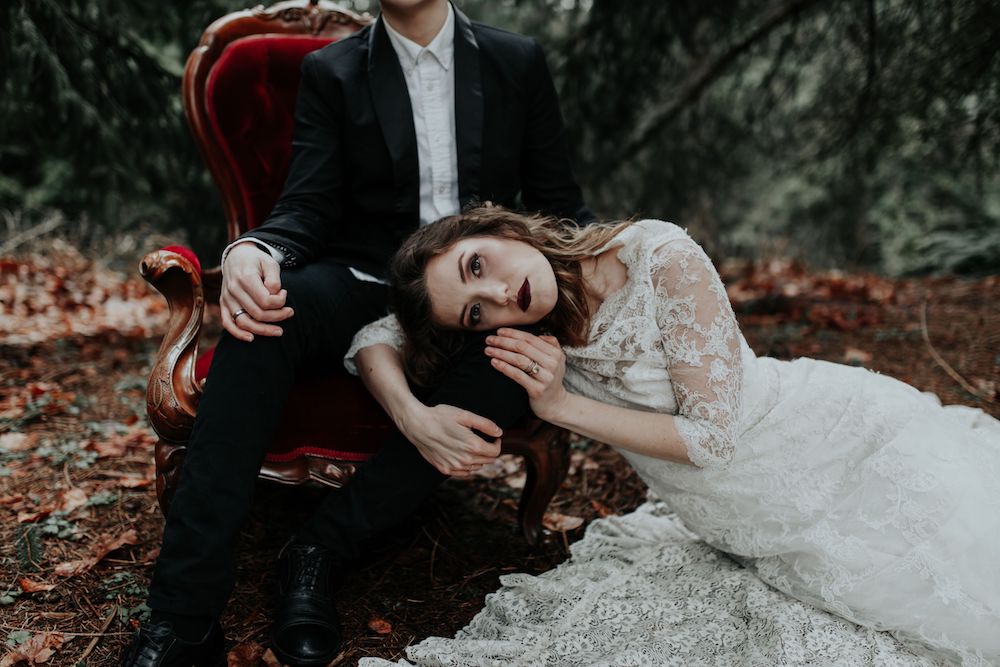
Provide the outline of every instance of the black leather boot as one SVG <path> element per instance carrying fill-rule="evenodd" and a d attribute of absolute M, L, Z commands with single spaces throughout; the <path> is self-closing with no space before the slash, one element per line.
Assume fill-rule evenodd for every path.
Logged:
<path fill-rule="evenodd" d="M 278 560 L 278 597 L 271 635 L 273 652 L 283 664 L 298 667 L 309 667 L 326 665 L 337 656 L 341 643 L 341 631 L 333 596 L 332 576 L 335 562 L 329 551 L 321 546 L 290 543 L 282 550 Z"/>
<path fill-rule="evenodd" d="M 170 622 L 161 622 L 151 625 L 143 624 L 124 653 L 121 667 L 221 667 L 226 665 L 226 655 L 224 649 L 224 635 L 219 624 L 215 623 L 202 640 L 196 643 L 183 640 L 176 636 Z"/>

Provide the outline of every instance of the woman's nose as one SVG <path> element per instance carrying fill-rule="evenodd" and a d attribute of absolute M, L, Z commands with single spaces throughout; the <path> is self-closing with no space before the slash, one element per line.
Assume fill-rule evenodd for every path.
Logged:
<path fill-rule="evenodd" d="M 509 290 L 507 285 L 501 282 L 497 282 L 489 287 L 488 299 L 501 306 L 506 305 L 509 300 Z"/>

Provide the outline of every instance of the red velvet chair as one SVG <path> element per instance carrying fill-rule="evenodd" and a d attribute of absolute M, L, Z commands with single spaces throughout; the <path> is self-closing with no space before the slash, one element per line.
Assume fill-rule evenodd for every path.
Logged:
<path fill-rule="evenodd" d="M 183 80 L 183 98 L 188 123 L 222 196 L 229 239 L 262 223 L 280 194 L 290 160 L 293 117 L 301 59 L 309 52 L 348 35 L 373 21 L 369 15 L 358 15 L 327 2 L 291 0 L 265 8 L 260 6 L 225 16 L 208 27 L 187 62 Z M 206 302 L 218 303 L 221 280 L 220 268 L 204 270 L 192 250 L 174 245 L 146 255 L 140 265 L 141 275 L 166 297 L 170 310 L 169 324 L 148 383 L 147 404 L 149 419 L 159 438 L 155 451 L 157 496 L 165 513 L 175 488 L 213 349 L 198 351 Z M 394 426 L 358 379 L 345 372 L 296 385 L 289 399 L 279 434 L 266 458 L 259 477 L 284 484 L 316 483 L 336 487 L 347 483 L 357 464 L 370 457 Z M 543 513 L 566 473 L 568 455 L 567 432 L 534 419 L 504 433 L 503 452 L 524 456 L 528 475 L 519 508 L 522 531 L 532 545 L 539 539 Z"/>

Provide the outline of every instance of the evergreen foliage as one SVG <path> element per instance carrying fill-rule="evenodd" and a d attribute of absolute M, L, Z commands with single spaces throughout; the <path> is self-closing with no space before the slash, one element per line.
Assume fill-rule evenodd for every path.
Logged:
<path fill-rule="evenodd" d="M 1000 8 L 994 0 L 777 0 L 661 1 L 567 0 L 460 0 L 458 5 L 472 17 L 535 36 L 546 49 L 560 92 L 580 181 L 593 208 L 606 218 L 642 214 L 670 219 L 689 227 L 721 253 L 753 255 L 774 251 L 801 255 L 814 262 L 856 265 L 898 273 L 930 271 L 998 271 L 1000 256 Z M 189 0 L 157 4 L 124 0 L 14 0 L 0 9 L 0 206 L 10 209 L 56 207 L 73 214 L 86 213 L 116 227 L 149 218 L 166 227 L 184 225 L 203 246 L 222 244 L 218 201 L 183 122 L 179 94 L 182 61 L 211 19 L 252 3 L 235 0 Z M 355 11 L 369 9 L 366 0 L 344 3 Z"/>

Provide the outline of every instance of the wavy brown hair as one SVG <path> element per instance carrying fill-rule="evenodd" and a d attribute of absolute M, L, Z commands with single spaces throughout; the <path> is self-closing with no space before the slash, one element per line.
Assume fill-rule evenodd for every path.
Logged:
<path fill-rule="evenodd" d="M 580 264 L 619 233 L 629 222 L 592 224 L 582 228 L 571 221 L 547 217 L 518 214 L 499 207 L 476 208 L 444 219 L 421 228 L 406 240 L 395 255 L 390 266 L 391 298 L 393 310 L 405 334 L 403 356 L 405 370 L 410 381 L 422 386 L 435 385 L 450 361 L 459 351 L 465 339 L 465 332 L 440 326 L 432 321 L 430 299 L 426 284 L 426 267 L 431 259 L 445 252 L 460 239 L 479 236 L 500 237 L 526 243 L 540 251 L 550 263 L 554 271 L 558 292 L 557 304 L 540 324 L 564 344 L 575 346 L 584 344 L 589 330 L 591 314 L 587 303 Z"/>

